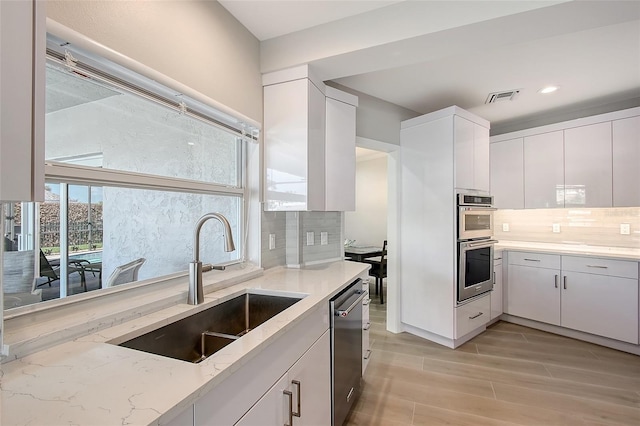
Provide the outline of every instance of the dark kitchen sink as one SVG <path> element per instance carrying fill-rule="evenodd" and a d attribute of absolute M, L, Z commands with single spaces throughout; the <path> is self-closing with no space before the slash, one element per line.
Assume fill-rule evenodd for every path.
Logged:
<path fill-rule="evenodd" d="M 246 293 L 183 319 L 119 344 L 124 347 L 195 363 L 202 361 L 211 355 L 299 301 L 301 298 Z"/>

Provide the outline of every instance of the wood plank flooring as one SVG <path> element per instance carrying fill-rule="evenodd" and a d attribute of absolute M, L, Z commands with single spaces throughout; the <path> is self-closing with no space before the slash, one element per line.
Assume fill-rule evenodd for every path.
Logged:
<path fill-rule="evenodd" d="M 386 331 L 386 305 L 381 305 L 373 296 L 370 310 L 372 351 L 371 360 L 364 378 L 363 392 L 346 424 L 350 426 L 409 425 L 640 425 L 640 357 L 572 339 L 504 322 L 497 322 L 485 332 L 456 350 L 452 350 L 406 333 L 394 334 Z"/>

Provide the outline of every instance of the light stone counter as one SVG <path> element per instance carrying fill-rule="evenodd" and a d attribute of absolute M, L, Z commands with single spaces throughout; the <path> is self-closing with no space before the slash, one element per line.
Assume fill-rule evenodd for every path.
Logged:
<path fill-rule="evenodd" d="M 364 271 L 369 265 L 352 262 L 336 262 L 302 269 L 275 268 L 258 277 L 205 295 L 205 303 L 196 307 L 180 303 L 101 330 L 91 334 L 47 348 L 2 365 L 2 374 L 0 381 L 2 399 L 0 408 L 2 425 L 103 425 L 126 424 L 145 425 L 166 423 L 220 383 L 303 319 L 316 308 L 324 305 L 328 311 L 328 300 Z M 119 342 L 200 311 L 245 292 L 247 289 L 265 294 L 305 295 L 303 299 L 199 364 L 194 364 L 134 350 L 108 343 L 113 341 Z M 119 310 L 115 303 L 110 309 Z M 84 313 L 92 318 L 94 313 Z M 176 293 L 175 288 L 166 291 Z M 64 321 L 60 328 L 68 326 Z"/>
<path fill-rule="evenodd" d="M 570 255 L 606 258 L 635 261 L 640 261 L 640 249 L 617 247 L 593 246 L 569 244 L 547 243 L 512 241 L 501 240 L 495 246 L 495 250 L 518 251 L 545 253 L 564 255 Z"/>

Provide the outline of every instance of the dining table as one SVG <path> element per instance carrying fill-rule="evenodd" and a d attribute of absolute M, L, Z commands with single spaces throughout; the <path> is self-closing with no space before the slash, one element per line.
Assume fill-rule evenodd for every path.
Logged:
<path fill-rule="evenodd" d="M 345 246 L 345 258 L 350 258 L 350 260 L 358 262 L 364 262 L 365 259 L 373 257 L 381 256 L 383 252 L 382 247 L 370 246 Z"/>

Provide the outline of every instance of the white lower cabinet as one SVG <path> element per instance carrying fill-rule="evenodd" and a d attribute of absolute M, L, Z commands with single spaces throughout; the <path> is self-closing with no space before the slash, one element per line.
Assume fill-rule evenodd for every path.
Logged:
<path fill-rule="evenodd" d="M 481 327 L 484 327 L 490 318 L 491 304 L 489 293 L 486 293 L 486 295 L 463 305 L 461 305 L 455 308 L 456 328 L 456 340 Z"/>
<path fill-rule="evenodd" d="M 491 293 L 491 308 L 490 319 L 492 320 L 500 316 L 503 312 L 503 280 L 502 261 L 502 257 L 500 256 L 495 258 L 494 259 L 494 283 L 493 290 Z"/>
<path fill-rule="evenodd" d="M 560 269 L 548 269 L 536 267 L 515 265 L 510 264 L 508 270 L 508 295 L 506 309 L 507 313 L 513 315 L 555 325 L 560 325 L 560 292 L 559 285 Z"/>
<path fill-rule="evenodd" d="M 363 322 L 362 343 L 363 354 L 362 367 L 362 374 L 364 375 L 366 369 L 369 362 L 370 357 L 371 353 L 370 344 L 370 338 L 369 338 L 371 322 L 370 321 L 370 304 L 371 300 L 368 294 L 362 301 L 363 307 L 363 311 L 362 318 Z M 369 289 L 369 282 L 366 278 L 363 282 L 363 290 L 368 293 Z"/>
<path fill-rule="evenodd" d="M 328 330 L 323 335 L 291 368 L 236 424 L 240 426 L 321 425 L 329 425 L 331 421 L 330 375 L 326 373 L 330 370 L 330 340 Z"/>
<path fill-rule="evenodd" d="M 510 252 L 508 270 L 508 301 L 505 309 L 508 314 L 630 343 L 639 344 L 639 295 L 638 262 L 589 257 L 552 255 L 532 253 Z M 540 266 L 526 266 L 519 264 L 527 261 Z M 560 268 L 549 268 L 557 264 Z"/>

